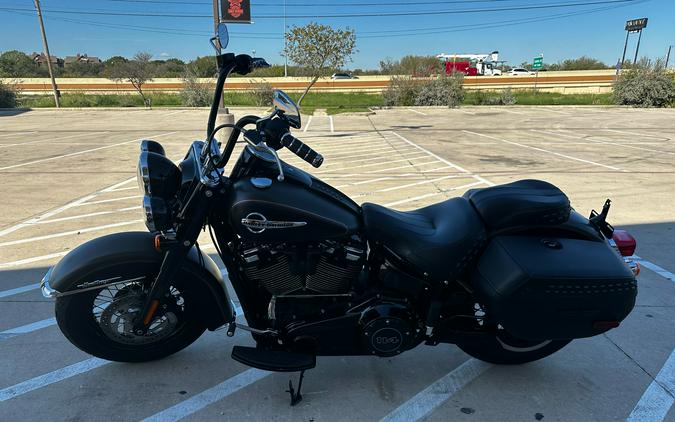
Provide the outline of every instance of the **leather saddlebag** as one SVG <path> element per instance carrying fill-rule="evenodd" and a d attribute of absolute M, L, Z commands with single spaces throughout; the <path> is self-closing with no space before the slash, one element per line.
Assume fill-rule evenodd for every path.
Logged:
<path fill-rule="evenodd" d="M 566 339 L 588 337 L 602 333 L 614 327 L 628 315 L 634 306 L 637 292 L 636 281 L 631 271 L 618 254 L 606 242 L 535 236 L 496 236 L 489 243 L 472 274 L 472 283 L 478 299 L 490 317 L 513 336 L 527 340 Z"/>

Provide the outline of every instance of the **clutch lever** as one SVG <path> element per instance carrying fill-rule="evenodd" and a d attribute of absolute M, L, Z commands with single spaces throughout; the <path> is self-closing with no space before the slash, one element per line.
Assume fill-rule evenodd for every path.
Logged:
<path fill-rule="evenodd" d="M 258 131 L 254 130 L 248 130 L 244 132 L 243 136 L 247 143 L 256 150 L 269 153 L 274 157 L 274 160 L 278 168 L 279 174 L 277 177 L 277 181 L 283 182 L 285 178 L 283 168 L 280 160 L 276 151 L 272 148 L 266 145 L 262 139 L 262 137 Z"/>

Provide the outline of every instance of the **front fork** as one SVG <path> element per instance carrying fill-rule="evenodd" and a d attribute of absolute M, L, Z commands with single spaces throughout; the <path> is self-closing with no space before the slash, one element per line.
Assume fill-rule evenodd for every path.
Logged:
<path fill-rule="evenodd" d="M 166 251 L 160 270 L 152 284 L 145 300 L 141 313 L 142 317 L 135 321 L 133 329 L 136 335 L 145 335 L 163 299 L 170 295 L 170 286 L 174 276 L 180 268 L 188 254 L 196 242 L 210 210 L 211 201 L 215 193 L 213 188 L 200 184 L 176 219 L 183 223 L 177 231 L 175 239 L 167 239 L 159 234 L 155 239 L 155 247 L 161 251 Z"/>

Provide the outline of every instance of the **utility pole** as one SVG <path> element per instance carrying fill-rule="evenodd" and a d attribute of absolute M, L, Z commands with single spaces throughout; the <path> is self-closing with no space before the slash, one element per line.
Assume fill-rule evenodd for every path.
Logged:
<path fill-rule="evenodd" d="M 286 0 L 284 0 L 284 10 L 283 12 L 284 16 L 283 23 L 284 29 L 283 27 L 284 45 L 284 57 L 285 61 L 284 66 L 284 77 L 288 77 L 288 68 L 287 47 L 287 41 L 286 32 L 287 28 L 286 17 Z"/>
<path fill-rule="evenodd" d="M 39 0 L 34 0 L 34 2 L 37 12 L 39 20 L 41 32 L 42 39 L 47 62 L 48 71 L 50 76 L 55 102 L 56 107 L 60 108 L 59 94 L 53 72 L 51 64 L 51 58 L 48 46 L 43 20 L 40 4 Z"/>

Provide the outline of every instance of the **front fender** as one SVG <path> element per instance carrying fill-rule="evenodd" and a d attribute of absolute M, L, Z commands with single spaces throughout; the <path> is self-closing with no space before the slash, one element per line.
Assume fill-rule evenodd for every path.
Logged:
<path fill-rule="evenodd" d="M 71 251 L 48 272 L 41 284 L 45 296 L 56 297 L 67 292 L 71 293 L 79 289 L 76 284 L 113 263 L 117 265 L 126 263 L 133 264 L 155 264 L 159 269 L 165 253 L 157 251 L 154 246 L 154 235 L 147 232 L 123 232 L 109 235 L 94 239 L 79 246 Z M 234 310 L 222 274 L 216 263 L 205 253 L 194 247 L 189 252 L 183 265 L 188 267 L 188 272 L 195 276 L 186 285 L 199 300 L 198 308 L 205 325 L 211 330 L 235 320 Z"/>

